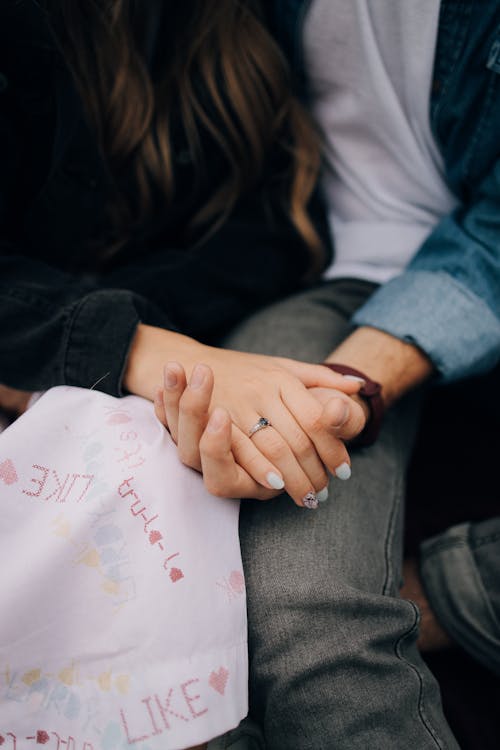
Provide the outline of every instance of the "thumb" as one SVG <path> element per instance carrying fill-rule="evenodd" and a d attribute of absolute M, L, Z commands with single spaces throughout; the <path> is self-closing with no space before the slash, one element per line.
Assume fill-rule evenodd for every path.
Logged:
<path fill-rule="evenodd" d="M 326 428 L 338 438 L 345 440 L 351 440 L 358 436 L 366 425 L 367 415 L 360 404 L 350 398 L 336 396 L 328 400 L 324 405 L 322 417 L 322 422 Z"/>

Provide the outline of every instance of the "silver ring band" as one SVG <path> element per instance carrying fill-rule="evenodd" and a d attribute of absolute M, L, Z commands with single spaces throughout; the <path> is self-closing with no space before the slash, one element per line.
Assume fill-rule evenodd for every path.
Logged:
<path fill-rule="evenodd" d="M 272 426 L 270 421 L 262 416 L 255 425 L 254 424 L 248 433 L 248 436 L 251 437 L 256 433 L 261 430 L 266 428 Z"/>

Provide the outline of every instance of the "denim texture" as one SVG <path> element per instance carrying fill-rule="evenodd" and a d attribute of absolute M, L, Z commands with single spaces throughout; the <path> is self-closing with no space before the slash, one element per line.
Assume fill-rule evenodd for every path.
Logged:
<path fill-rule="evenodd" d="M 432 608 L 440 622 L 455 641 L 483 665 L 500 675 L 500 516 L 483 522 L 460 524 L 424 542 L 421 548 L 420 569 L 424 586 Z"/>
<path fill-rule="evenodd" d="M 485 2 L 442 0 L 435 60 L 433 85 L 430 93 L 431 127 L 444 160 L 447 181 L 460 202 L 459 207 L 435 228 L 400 278 L 392 285 L 380 288 L 373 301 L 360 309 L 354 319 L 355 325 L 367 325 L 383 329 L 399 338 L 416 343 L 431 357 L 444 382 L 487 371 L 500 360 L 500 140 L 498 136 L 500 129 L 500 1 Z M 275 0 L 273 25 L 277 37 L 294 66 L 299 86 L 307 98 L 307 85 L 302 56 L 302 24 L 311 0 Z M 422 283 L 424 275 L 440 272 L 435 284 Z M 411 303 L 418 296 L 418 305 L 409 305 L 407 295 L 415 282 Z M 475 328 L 473 346 L 470 331 Z"/>
<path fill-rule="evenodd" d="M 240 534 L 247 586 L 250 660 L 250 702 L 253 718 L 262 726 L 268 750 L 408 750 L 434 748 L 458 748 L 441 711 L 439 688 L 415 647 L 419 617 L 416 607 L 398 596 L 401 575 L 404 475 L 417 419 L 419 396 L 417 392 L 389 412 L 376 445 L 352 451 L 352 478 L 347 482 L 331 479 L 329 499 L 314 512 L 298 508 L 286 494 L 268 503 L 249 501 L 241 504 Z M 321 361 L 349 331 L 351 314 L 374 289 L 371 283 L 345 280 L 329 282 L 259 313 L 239 327 L 224 344 L 239 349 Z M 244 747 L 237 733 L 233 733 L 235 748 Z"/>
<path fill-rule="evenodd" d="M 410 270 L 379 287 L 369 300 L 353 318 L 355 324 L 376 327 L 417 346 L 427 353 L 439 371 L 444 381 L 480 374 L 494 367 L 498 356 L 499 338 L 499 322 L 489 306 L 468 289 L 442 270 L 438 269 L 434 272 Z M 396 313 L 393 306 L 396 299 L 400 302 Z M 413 326 L 416 319 L 419 326 Z"/>

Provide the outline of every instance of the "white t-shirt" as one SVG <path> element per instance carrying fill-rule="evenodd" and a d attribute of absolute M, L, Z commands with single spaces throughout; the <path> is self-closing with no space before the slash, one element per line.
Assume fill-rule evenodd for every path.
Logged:
<path fill-rule="evenodd" d="M 335 245 L 335 260 L 325 275 L 330 278 L 353 277 L 383 283 L 401 272 L 439 220 L 452 209 L 456 202 L 444 180 L 443 164 L 429 125 L 429 101 L 438 23 L 440 0 L 314 0 L 306 20 L 304 45 L 307 70 L 310 76 L 313 112 L 325 136 L 326 167 L 322 185 L 329 208 L 329 222 Z"/>

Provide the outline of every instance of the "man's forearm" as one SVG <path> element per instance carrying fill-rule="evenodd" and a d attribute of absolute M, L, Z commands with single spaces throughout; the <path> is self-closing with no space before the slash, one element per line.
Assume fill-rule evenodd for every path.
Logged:
<path fill-rule="evenodd" d="M 356 330 L 328 356 L 327 361 L 345 364 L 360 370 L 368 376 L 382 385 L 382 392 L 386 405 L 389 406 L 407 392 L 431 377 L 434 372 L 434 366 L 427 356 L 419 349 L 377 329 L 366 327 L 361 327 Z"/>

